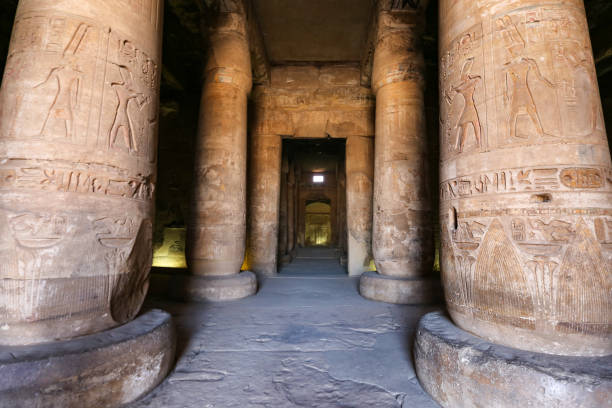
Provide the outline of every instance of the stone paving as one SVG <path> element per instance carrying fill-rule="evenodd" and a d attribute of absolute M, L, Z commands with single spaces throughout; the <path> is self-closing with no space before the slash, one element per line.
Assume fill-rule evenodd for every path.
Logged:
<path fill-rule="evenodd" d="M 179 303 L 150 299 L 145 307 L 157 307 L 172 312 L 179 332 L 178 359 L 175 369 L 165 381 L 150 394 L 129 407 L 185 408 L 190 407 L 214 408 L 251 407 L 413 407 L 438 407 L 423 390 L 415 376 L 411 351 L 416 324 L 422 315 L 439 307 L 401 306 L 369 301 L 361 297 L 357 291 L 358 278 L 348 278 L 337 260 L 323 253 L 303 252 L 277 276 L 263 281 L 257 295 L 243 300 L 223 303 Z"/>

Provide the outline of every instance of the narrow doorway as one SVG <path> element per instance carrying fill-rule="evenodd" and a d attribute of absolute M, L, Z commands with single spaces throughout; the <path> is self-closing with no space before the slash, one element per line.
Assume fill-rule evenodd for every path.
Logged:
<path fill-rule="evenodd" d="M 347 239 L 345 163 L 345 139 L 305 139 L 285 138 L 283 142 L 279 228 L 279 274 L 314 275 L 328 274 L 345 275 Z"/>

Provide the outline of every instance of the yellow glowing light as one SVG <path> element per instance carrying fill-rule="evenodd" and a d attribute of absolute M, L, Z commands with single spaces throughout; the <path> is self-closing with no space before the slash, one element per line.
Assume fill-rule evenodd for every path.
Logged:
<path fill-rule="evenodd" d="M 154 251 L 153 258 L 153 267 L 174 268 L 187 268 L 187 265 L 185 255 L 185 228 L 164 228 L 164 239 L 161 247 Z"/>

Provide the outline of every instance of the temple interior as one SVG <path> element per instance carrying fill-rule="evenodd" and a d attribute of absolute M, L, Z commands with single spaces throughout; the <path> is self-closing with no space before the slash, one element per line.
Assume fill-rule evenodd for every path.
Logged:
<path fill-rule="evenodd" d="M 589 408 L 612 407 L 612 165 L 606 125 L 612 122 L 612 2 L 603 0 L 1 0 L 0 9 L 0 379 L 0 407 L 398 407 L 520 407 Z"/>

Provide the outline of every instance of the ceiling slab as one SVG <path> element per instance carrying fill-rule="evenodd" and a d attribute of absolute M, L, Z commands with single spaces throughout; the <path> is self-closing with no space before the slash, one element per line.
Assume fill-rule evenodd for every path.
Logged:
<path fill-rule="evenodd" d="M 276 65 L 285 63 L 304 62 L 356 62 L 360 60 L 367 37 L 367 32 L 372 10 L 372 0 L 254 0 L 256 14 L 262 31 L 267 53 L 271 63 Z"/>

